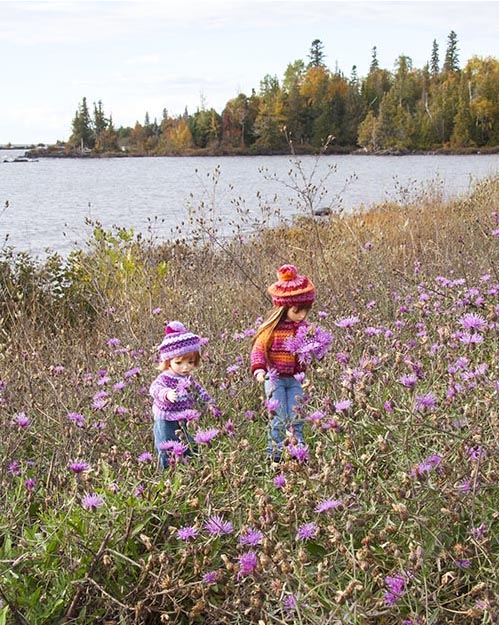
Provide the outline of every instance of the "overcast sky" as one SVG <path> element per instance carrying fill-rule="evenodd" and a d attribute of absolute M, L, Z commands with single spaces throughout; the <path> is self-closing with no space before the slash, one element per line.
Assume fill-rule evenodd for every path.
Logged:
<path fill-rule="evenodd" d="M 144 122 L 145 113 L 160 120 L 164 108 L 172 115 L 182 114 L 186 106 L 191 114 L 203 105 L 221 112 L 227 101 L 242 92 L 249 96 L 266 74 L 276 75 L 281 82 L 288 64 L 300 58 L 306 62 L 312 41 L 319 38 L 324 45 L 325 63 L 332 71 L 337 67 L 348 77 L 354 64 L 360 77 L 367 75 L 375 45 L 380 66 L 392 71 L 397 58 L 402 54 L 412 58 L 414 68 L 422 68 L 430 58 L 433 40 L 437 40 L 442 64 L 450 31 L 457 32 L 460 63 L 462 67 L 473 55 L 498 57 L 498 35 L 499 5 L 498 1 L 378 1 L 234 0 L 230 1 L 68 0 L 0 0 L 0 56 L 1 60 L 0 143 L 50 143 L 68 138 L 76 109 L 85 95 L 90 106 L 101 100 L 106 114 L 112 114 L 115 126 L 133 126 L 136 121 Z"/>

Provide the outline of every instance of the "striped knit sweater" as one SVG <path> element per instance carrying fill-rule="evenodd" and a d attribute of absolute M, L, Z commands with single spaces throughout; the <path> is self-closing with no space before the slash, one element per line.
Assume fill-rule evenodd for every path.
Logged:
<path fill-rule="evenodd" d="M 159 420 L 178 421 L 187 418 L 189 412 L 197 408 L 199 402 L 206 405 L 214 405 L 213 399 L 204 388 L 191 377 L 181 376 L 169 371 L 164 371 L 153 382 L 150 387 L 150 394 L 153 398 L 153 415 L 155 420 Z M 178 399 L 174 402 L 170 402 L 167 398 L 168 391 L 172 389 L 178 391 Z"/>
<path fill-rule="evenodd" d="M 265 347 L 258 337 L 252 348 L 250 357 L 251 369 L 253 375 L 259 370 L 267 371 L 274 369 L 282 376 L 292 376 L 305 370 L 304 366 L 300 365 L 295 355 L 285 348 L 285 340 L 294 336 L 299 328 L 304 326 L 308 327 L 310 325 L 305 320 L 298 323 L 288 320 L 282 320 L 276 327 L 273 332 L 267 358 L 266 360 Z"/>

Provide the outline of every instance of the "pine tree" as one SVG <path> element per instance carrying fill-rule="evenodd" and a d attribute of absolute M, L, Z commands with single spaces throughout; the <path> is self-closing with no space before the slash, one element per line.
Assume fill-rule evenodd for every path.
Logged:
<path fill-rule="evenodd" d="M 448 36 L 448 44 L 445 56 L 445 59 L 443 67 L 443 72 L 455 72 L 459 70 L 458 47 L 458 42 L 456 33 L 452 30 Z"/>
<path fill-rule="evenodd" d="M 84 97 L 78 109 L 72 122 L 72 135 L 69 142 L 73 148 L 93 148 L 95 143 L 95 137 L 87 104 L 86 97 Z"/>
<path fill-rule="evenodd" d="M 433 77 L 438 76 L 440 71 L 439 64 L 439 48 L 436 39 L 434 39 L 433 42 L 431 55 L 430 66 L 430 72 Z"/>
<path fill-rule="evenodd" d="M 106 129 L 107 125 L 107 120 L 106 120 L 101 101 L 99 99 L 98 105 L 94 104 L 94 118 L 93 120 L 94 130 L 97 136 Z"/>
<path fill-rule="evenodd" d="M 324 58 L 325 60 L 325 55 L 323 51 L 323 44 L 320 39 L 315 39 L 311 45 L 309 56 L 310 61 L 307 67 L 316 67 L 320 66 L 324 67 L 325 65 Z"/>
<path fill-rule="evenodd" d="M 379 67 L 379 63 L 377 57 L 377 49 L 375 45 L 372 49 L 372 58 L 370 66 L 370 72 L 377 70 Z"/>

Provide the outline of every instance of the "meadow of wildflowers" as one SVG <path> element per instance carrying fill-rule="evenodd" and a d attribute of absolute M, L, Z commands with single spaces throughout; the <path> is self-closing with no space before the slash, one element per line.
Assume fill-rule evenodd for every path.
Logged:
<path fill-rule="evenodd" d="M 197 219 L 195 236 L 159 246 L 120 229 L 109 233 L 97 226 L 87 249 L 62 260 L 56 254 L 41 262 L 4 247 L 0 261 L 0 437 L 2 449 L 0 476 L 0 624 L 106 623 L 148 625 L 156 623 L 422 625 L 497 623 L 498 612 L 498 179 L 478 183 L 467 196 L 448 202 L 432 191 L 342 217 L 337 214 L 319 222 L 304 213 L 294 223 L 220 240 L 211 221 Z M 324 329 L 315 334 L 316 343 L 295 346 L 305 359 L 318 348 L 322 359 L 311 364 L 303 407 L 307 447 L 290 440 L 279 468 L 268 466 L 265 455 L 267 410 L 260 388 L 250 379 L 248 357 L 251 338 L 268 305 L 264 291 L 280 262 L 292 262 L 313 279 L 319 296 L 310 317 Z M 186 459 L 182 442 L 166 446 L 171 466 L 161 473 L 154 458 L 149 385 L 155 374 L 155 357 L 166 320 L 179 319 L 206 339 L 197 376 L 216 400 L 219 412 L 192 411 L 187 426 L 197 444 L 197 454 Z"/>

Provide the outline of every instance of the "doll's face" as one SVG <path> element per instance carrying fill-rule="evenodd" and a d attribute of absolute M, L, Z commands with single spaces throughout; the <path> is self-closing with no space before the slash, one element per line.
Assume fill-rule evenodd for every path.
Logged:
<path fill-rule="evenodd" d="M 170 364 L 170 369 L 178 375 L 184 376 L 188 376 L 197 366 L 197 362 L 194 356 L 182 356 L 171 359 Z"/>
<path fill-rule="evenodd" d="M 287 319 L 293 322 L 298 323 L 304 320 L 307 316 L 311 308 L 307 308 L 296 306 L 291 306 L 287 312 Z"/>

